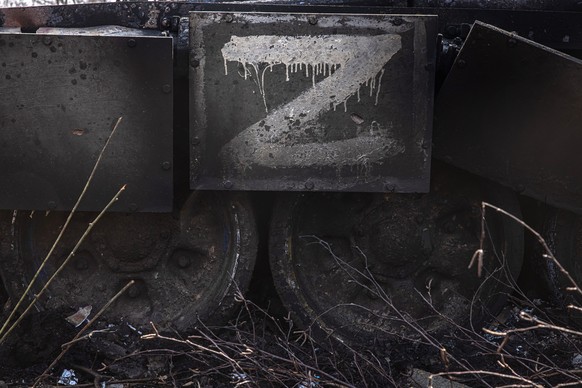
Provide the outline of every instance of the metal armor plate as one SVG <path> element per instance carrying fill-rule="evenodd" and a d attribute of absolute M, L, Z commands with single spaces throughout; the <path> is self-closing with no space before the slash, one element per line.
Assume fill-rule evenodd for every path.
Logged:
<path fill-rule="evenodd" d="M 66 35 L 60 35 L 8 33 L 0 35 L 0 186 L 0 208 L 70 210 L 81 192 L 116 119 L 122 116 L 123 120 L 108 147 L 80 209 L 94 211 L 102 209 L 122 185 L 127 184 L 127 189 L 113 209 L 120 211 L 171 211 L 173 198 L 172 153 L 172 39 L 163 37 L 126 36 Z"/>
<path fill-rule="evenodd" d="M 191 58 L 190 65 L 191 185 L 192 189 L 365 191 L 425 192 L 429 185 L 430 155 L 436 25 L 436 16 L 383 15 L 232 13 L 197 12 L 190 15 Z"/>
<path fill-rule="evenodd" d="M 582 61 L 514 34 L 477 21 L 472 28 L 453 66 L 439 93 L 435 108 L 434 150 L 435 156 L 464 169 L 502 183 L 536 199 L 582 213 L 582 174 L 580 168 L 580 149 L 582 145 Z"/>

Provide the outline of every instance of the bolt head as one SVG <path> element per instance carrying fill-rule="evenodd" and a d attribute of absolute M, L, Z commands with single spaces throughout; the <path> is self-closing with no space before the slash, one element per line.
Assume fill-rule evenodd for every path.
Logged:
<path fill-rule="evenodd" d="M 177 263 L 180 268 L 184 269 L 190 266 L 191 262 L 191 259 L 186 255 L 184 254 L 180 254 L 177 259 Z"/>
<path fill-rule="evenodd" d="M 233 186 L 233 182 L 229 180 L 227 180 L 223 182 L 223 187 L 227 189 L 231 189 Z"/>
<path fill-rule="evenodd" d="M 403 19 L 399 17 L 397 17 L 395 18 L 390 22 L 395 26 L 399 26 L 403 24 Z"/>
<path fill-rule="evenodd" d="M 167 84 L 164 84 L 162 87 L 162 91 L 164 94 L 168 94 L 171 93 L 172 89 L 171 85 Z"/>
<path fill-rule="evenodd" d="M 163 162 L 162 162 L 161 166 L 163 170 L 167 170 L 166 171 L 171 169 L 171 163 L 169 161 L 165 161 Z"/>
<path fill-rule="evenodd" d="M 306 183 L 305 181 L 304 187 L 308 190 L 312 190 L 314 187 L 314 183 L 311 181 L 307 181 Z"/>
<path fill-rule="evenodd" d="M 458 27 L 453 25 L 448 25 L 446 29 L 448 35 L 453 36 L 458 35 Z"/>
<path fill-rule="evenodd" d="M 127 43 L 128 47 L 133 48 L 135 48 L 137 45 L 137 41 L 134 39 L 129 39 Z"/>

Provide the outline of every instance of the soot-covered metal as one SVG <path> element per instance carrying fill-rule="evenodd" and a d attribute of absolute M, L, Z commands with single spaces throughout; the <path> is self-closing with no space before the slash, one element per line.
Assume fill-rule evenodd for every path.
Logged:
<path fill-rule="evenodd" d="M 124 183 L 128 188 L 114 209 L 121 211 L 168 211 L 172 209 L 173 190 L 172 185 L 172 42 L 171 38 L 132 36 L 83 36 L 17 33 L 0 35 L 0 166 L 0 186 L 8 189 L 0 191 L 0 205 L 8 209 L 70 209 L 77 199 L 112 128 L 112 123 L 122 116 L 123 120 L 106 151 L 85 200 L 81 203 L 80 210 L 101 210 Z"/>
<path fill-rule="evenodd" d="M 582 178 L 579 159 L 582 134 L 579 127 L 582 120 L 582 91 L 581 87 L 582 61 L 492 26 L 476 22 L 438 96 L 435 109 L 434 147 L 436 156 L 462 168 L 505 184 L 536 199 L 582 213 Z"/>
<path fill-rule="evenodd" d="M 416 192 L 428 191 L 432 98 L 436 29 L 436 18 L 428 16 L 379 16 L 228 13 L 192 13 L 191 18 L 191 187 L 196 189 L 384 191 Z"/>

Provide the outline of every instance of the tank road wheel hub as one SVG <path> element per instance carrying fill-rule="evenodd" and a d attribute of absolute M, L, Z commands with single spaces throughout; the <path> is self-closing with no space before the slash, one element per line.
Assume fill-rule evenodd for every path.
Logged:
<path fill-rule="evenodd" d="M 517 201 L 512 193 L 460 173 L 436 167 L 433 173 L 433 186 L 429 194 L 385 194 L 321 193 L 284 196 L 276 206 L 271 235 L 271 264 L 276 285 L 284 302 L 302 326 L 310 329 L 319 338 L 330 335 L 350 345 L 363 345 L 374 341 L 406 337 L 418 339 L 418 328 L 439 336 L 452 329 L 450 321 L 464 325 L 472 314 L 474 323 L 489 314 L 502 302 L 506 294 L 507 274 L 515 278 L 521 266 L 523 245 L 521 228 L 507 219 L 494 214 L 487 214 L 488 233 L 482 278 L 477 278 L 476 268 L 466 269 L 472 256 L 479 247 L 481 224 L 481 202 L 486 199 L 515 214 L 520 213 Z"/>
<path fill-rule="evenodd" d="M 108 214 L 96 225 L 92 234 L 82 245 L 77 254 L 50 286 L 42 302 L 43 307 L 50 309 L 68 308 L 72 310 L 91 304 L 95 310 L 100 308 L 131 279 L 137 282 L 105 313 L 109 318 L 126 320 L 137 326 L 143 326 L 152 321 L 163 327 L 173 326 L 179 330 L 186 330 L 194 325 L 199 318 L 205 321 L 220 322 L 230 313 L 235 305 L 234 294 L 238 288 L 244 291 L 248 285 L 255 261 L 257 240 L 254 221 L 246 196 L 226 195 L 208 192 L 193 193 L 178 214 Z M 52 212 L 47 215 L 43 213 L 21 214 L 17 217 L 16 240 L 21 262 L 24 266 L 24 283 L 28 281 L 50 248 L 66 218 L 66 213 Z M 75 217 L 49 265 L 40 276 L 41 283 L 45 282 L 69 253 L 95 214 L 81 213 Z M 13 295 L 21 293 L 25 286 L 22 281 L 10 281 Z"/>

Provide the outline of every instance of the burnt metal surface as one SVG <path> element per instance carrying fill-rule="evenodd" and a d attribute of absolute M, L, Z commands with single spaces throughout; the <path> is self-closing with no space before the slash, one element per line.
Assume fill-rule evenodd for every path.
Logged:
<path fill-rule="evenodd" d="M 33 31 L 40 26 L 61 27 L 81 27 L 105 25 L 118 25 L 133 28 L 156 29 L 178 31 L 181 17 L 187 16 L 190 11 L 205 11 L 240 12 L 244 11 L 265 12 L 335 13 L 340 12 L 375 14 L 385 13 L 394 14 L 412 14 L 437 15 L 439 19 L 439 32 L 449 37 L 458 36 L 464 31 L 464 27 L 478 20 L 494 25 L 554 48 L 571 50 L 582 48 L 582 26 L 579 22 L 581 6 L 572 0 L 565 2 L 525 0 L 517 2 L 501 0 L 495 1 L 472 0 L 449 2 L 422 0 L 412 2 L 394 1 L 327 1 L 323 0 L 291 4 L 287 1 L 249 3 L 245 2 L 232 2 L 228 3 L 210 2 L 124 2 L 41 7 L 15 8 L 0 9 L 0 27 L 17 27 L 27 31 Z"/>
<path fill-rule="evenodd" d="M 6 209 L 38 209 L 63 210 L 70 209 L 77 199 L 112 128 L 112 124 L 119 116 L 124 117 L 106 152 L 85 199 L 81 204 L 80 210 L 101 210 L 123 184 L 127 184 L 127 189 L 113 209 L 120 211 L 168 211 L 172 209 L 173 184 L 172 171 L 172 38 L 128 36 L 118 37 L 94 36 L 68 36 L 44 34 L 0 34 L 0 166 L 0 185 L 7 189 L 0 191 L 0 207 Z"/>
<path fill-rule="evenodd" d="M 191 18 L 190 94 L 191 106 L 191 188 L 196 189 L 381 191 L 420 192 L 428 190 L 430 162 L 430 141 L 436 31 L 436 18 L 429 16 L 381 15 L 333 15 L 222 13 L 192 13 Z"/>
<path fill-rule="evenodd" d="M 496 9 L 510 9 L 533 10 L 550 10 L 573 11 L 578 11 L 582 10 L 582 5 L 579 0 L 562 0 L 558 1 L 554 0 L 412 0 L 412 6 L 419 7 L 459 8 L 473 8 Z"/>
<path fill-rule="evenodd" d="M 479 22 L 474 25 L 437 98 L 435 110 L 434 152 L 437 157 L 475 173 L 503 183 L 533 198 L 576 211 L 582 211 L 582 173 L 580 169 L 580 150 L 582 146 L 582 133 L 580 129 L 582 122 L 582 61 L 553 50 L 497 28 Z"/>
<path fill-rule="evenodd" d="M 579 22 L 581 17 L 580 6 L 576 7 L 565 8 L 559 4 L 554 4 L 554 8 L 547 7 L 543 10 L 524 7 L 515 7 L 508 9 L 502 9 L 496 8 L 491 1 L 488 8 L 484 6 L 463 8 L 433 4 L 430 6 L 425 4 L 421 7 L 416 4 L 411 7 L 346 6 L 284 5 L 279 5 L 259 3 L 255 4 L 219 3 L 197 4 L 194 9 L 201 11 L 234 12 L 291 12 L 314 13 L 332 13 L 341 12 L 375 14 L 407 14 L 434 15 L 438 16 L 438 31 L 446 37 L 452 38 L 457 37 L 465 38 L 474 21 L 479 20 L 516 33 L 524 37 L 560 50 L 580 50 L 582 46 L 582 28 Z"/>

